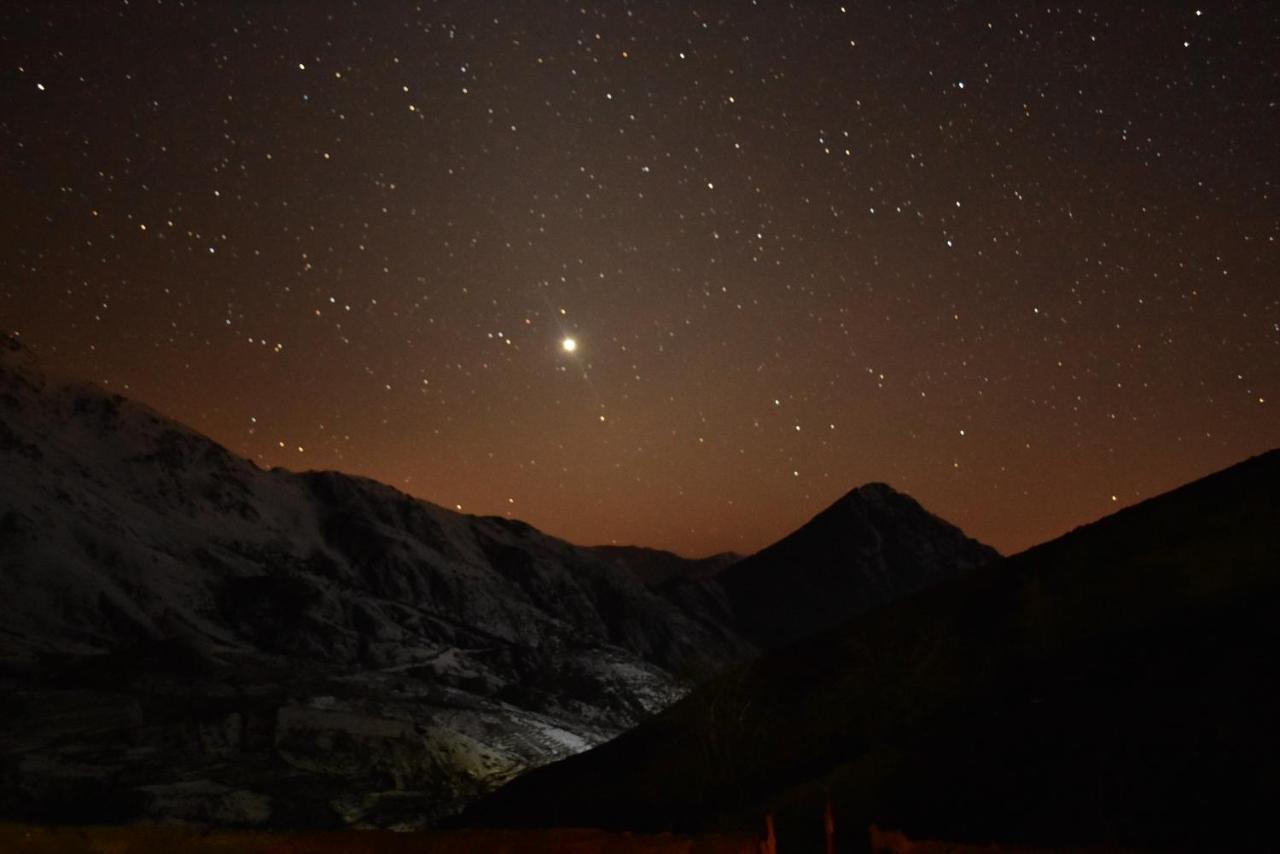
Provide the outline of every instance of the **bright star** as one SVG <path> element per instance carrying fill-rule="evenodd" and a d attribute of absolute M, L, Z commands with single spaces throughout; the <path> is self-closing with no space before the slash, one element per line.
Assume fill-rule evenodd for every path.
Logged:
<path fill-rule="evenodd" d="M 575 351 L 577 346 L 575 338 L 567 337 L 562 340 L 562 347 L 565 352 L 571 353 Z"/>

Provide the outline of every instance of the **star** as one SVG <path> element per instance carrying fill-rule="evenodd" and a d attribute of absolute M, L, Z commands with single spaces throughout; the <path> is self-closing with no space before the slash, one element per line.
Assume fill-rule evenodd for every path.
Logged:
<path fill-rule="evenodd" d="M 576 351 L 577 347 L 577 341 L 572 337 L 566 337 L 561 341 L 561 346 L 564 351 L 568 353 L 572 353 Z"/>

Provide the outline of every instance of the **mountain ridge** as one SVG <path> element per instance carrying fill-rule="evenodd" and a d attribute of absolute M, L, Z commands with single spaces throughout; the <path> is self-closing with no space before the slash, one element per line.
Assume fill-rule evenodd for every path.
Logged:
<path fill-rule="evenodd" d="M 569 544 L 513 519 L 464 515 L 371 480 L 335 472 L 264 469 L 147 406 L 89 384 L 53 382 L 23 345 L 8 337 L 0 347 L 0 454 L 10 484 L 0 499 L 0 593 L 6 603 L 5 631 L 0 634 L 0 685 L 15 699 L 1 711 L 8 735 L 0 740 L 0 787 L 16 818 L 114 822 L 146 818 L 285 827 L 421 827 L 522 771 L 607 740 L 679 698 L 694 679 L 756 655 L 761 647 L 742 635 L 711 565 L 654 552 L 626 552 L 627 560 L 660 558 L 665 576 L 646 582 L 612 551 Z"/>

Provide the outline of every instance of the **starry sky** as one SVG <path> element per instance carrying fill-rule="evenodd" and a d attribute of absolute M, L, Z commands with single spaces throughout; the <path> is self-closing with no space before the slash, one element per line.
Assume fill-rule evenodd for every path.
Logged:
<path fill-rule="evenodd" d="M 509 514 L 579 543 L 640 543 L 692 555 L 756 549 L 795 528 L 855 485 L 884 480 L 1003 552 L 1018 550 L 1280 443 L 1280 124 L 1280 6 L 1264 2 L 1124 4 L 722 2 L 132 2 L 6 3 L 0 14 L 0 328 L 19 335 L 51 372 L 96 380 L 185 422 L 264 466 L 355 472 L 466 513 Z"/>

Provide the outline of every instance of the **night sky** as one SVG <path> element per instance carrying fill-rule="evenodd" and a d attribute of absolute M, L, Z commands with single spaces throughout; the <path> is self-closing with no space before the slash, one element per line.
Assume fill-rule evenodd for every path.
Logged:
<path fill-rule="evenodd" d="M 640 543 L 695 555 L 767 545 L 861 482 L 884 480 L 1002 551 L 1017 550 L 1280 443 L 1280 5 L 1272 3 L 1132 4 L 926 3 L 256 3 L 134 2 L 6 3 L 0 14 L 0 328 L 19 335 L 52 373 L 92 379 L 145 402 L 266 466 L 351 471 L 466 513 L 509 514 L 579 543 Z"/>

